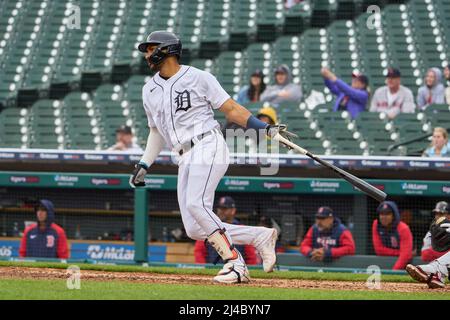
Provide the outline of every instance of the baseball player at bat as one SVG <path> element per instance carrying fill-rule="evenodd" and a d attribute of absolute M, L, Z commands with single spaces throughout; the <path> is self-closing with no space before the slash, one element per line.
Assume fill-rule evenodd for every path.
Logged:
<path fill-rule="evenodd" d="M 166 143 L 179 156 L 178 169 L 177 195 L 183 223 L 188 236 L 195 240 L 204 240 L 210 243 L 225 263 L 222 270 L 213 278 L 216 283 L 238 283 L 250 281 L 248 269 L 240 253 L 234 245 L 253 245 L 262 257 L 264 271 L 271 272 L 276 262 L 275 245 L 278 235 L 276 229 L 261 227 L 255 227 L 223 223 L 212 210 L 216 187 L 228 168 L 229 162 L 229 150 L 221 133 L 219 124 L 214 118 L 213 109 L 218 109 L 226 115 L 227 120 L 243 127 L 258 130 L 264 130 L 270 138 L 278 134 L 288 138 L 293 135 L 287 131 L 285 125 L 269 125 L 252 116 L 248 110 L 231 99 L 212 74 L 190 66 L 179 64 L 182 48 L 181 40 L 174 33 L 163 31 L 153 31 L 137 49 L 144 54 L 149 66 L 156 74 L 144 85 L 142 93 L 143 105 L 147 115 L 150 132 L 143 157 L 136 166 L 129 183 L 133 187 L 145 187 L 145 175 Z"/>

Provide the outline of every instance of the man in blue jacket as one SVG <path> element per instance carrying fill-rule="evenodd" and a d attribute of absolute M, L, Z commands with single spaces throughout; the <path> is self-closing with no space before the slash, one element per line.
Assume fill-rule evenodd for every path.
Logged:
<path fill-rule="evenodd" d="M 64 229 L 55 223 L 55 212 L 53 203 L 49 200 L 41 199 L 35 208 L 35 211 L 37 222 L 25 229 L 21 242 L 19 251 L 20 257 L 35 257 L 52 258 L 67 259 L 69 255 L 67 243 L 67 239 Z"/>
<path fill-rule="evenodd" d="M 325 84 L 332 93 L 337 96 L 337 98 L 333 110 L 336 111 L 344 110 L 348 111 L 353 119 L 357 117 L 359 113 L 365 110 L 369 99 L 368 84 L 369 82 L 367 76 L 360 74 L 352 73 L 352 84 L 349 85 L 339 78 L 327 68 L 322 68 L 321 73 L 324 79 Z"/>

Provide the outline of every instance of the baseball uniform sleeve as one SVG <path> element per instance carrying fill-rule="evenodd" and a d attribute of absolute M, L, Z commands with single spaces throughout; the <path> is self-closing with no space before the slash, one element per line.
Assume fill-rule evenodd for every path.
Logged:
<path fill-rule="evenodd" d="M 215 77 L 211 74 L 205 71 L 201 76 L 201 86 L 204 92 L 206 99 L 212 107 L 213 109 L 217 109 L 221 107 L 225 101 L 229 99 L 230 95 L 225 91 Z"/>
<path fill-rule="evenodd" d="M 156 126 L 152 117 L 152 116 L 149 105 L 147 96 L 145 92 L 145 86 L 144 86 L 142 91 L 142 95 L 143 105 L 145 112 L 147 116 L 148 122 L 148 126 L 151 128 Z"/>

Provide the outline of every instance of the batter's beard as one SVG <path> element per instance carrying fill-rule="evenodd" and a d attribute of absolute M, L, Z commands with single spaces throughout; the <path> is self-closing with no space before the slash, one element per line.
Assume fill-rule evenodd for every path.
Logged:
<path fill-rule="evenodd" d="M 150 69 L 154 72 L 155 72 L 155 73 L 160 71 L 160 64 L 156 65 L 150 62 L 148 58 L 147 61 L 147 63 Z"/>

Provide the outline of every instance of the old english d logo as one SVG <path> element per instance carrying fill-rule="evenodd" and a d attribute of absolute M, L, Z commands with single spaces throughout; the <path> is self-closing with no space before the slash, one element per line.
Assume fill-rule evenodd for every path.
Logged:
<path fill-rule="evenodd" d="M 177 91 L 174 91 L 178 94 L 174 99 L 174 100 L 177 106 L 176 109 L 175 113 L 182 110 L 182 111 L 186 111 L 191 108 L 190 95 L 189 91 L 187 90 L 185 90 L 181 92 Z"/>

